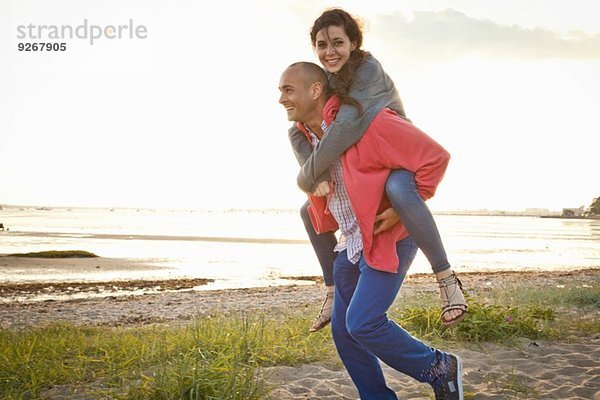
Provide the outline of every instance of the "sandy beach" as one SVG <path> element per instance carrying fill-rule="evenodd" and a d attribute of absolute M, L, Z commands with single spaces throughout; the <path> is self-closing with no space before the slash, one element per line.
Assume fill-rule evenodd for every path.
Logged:
<path fill-rule="evenodd" d="M 182 323 L 195 317 L 219 313 L 251 312 L 256 309 L 265 312 L 291 312 L 317 308 L 323 290 L 321 284 L 314 284 L 228 290 L 194 290 L 196 282 L 180 285 L 171 281 L 171 285 L 156 293 L 134 294 L 124 295 L 62 301 L 15 302 L 0 304 L 0 326 L 10 329 L 23 329 L 59 321 L 69 321 L 77 324 L 119 326 L 159 323 Z M 465 367 L 465 391 L 470 399 L 600 399 L 600 330 L 592 337 L 580 337 L 568 342 L 519 340 L 517 344 L 510 346 L 488 343 L 463 345 L 448 349 L 462 356 Z M 317 363 L 295 367 L 280 366 L 263 369 L 269 383 L 277 386 L 271 395 L 271 399 L 358 399 L 357 394 L 346 372 L 337 361 L 329 363 Z M 588 287 L 600 282 L 600 269 L 587 269 L 578 271 L 556 272 L 517 272 L 467 273 L 460 275 L 471 294 L 482 295 L 492 288 L 513 288 L 523 284 L 529 287 Z M 416 382 L 389 368 L 383 367 L 391 385 L 401 399 L 431 399 L 432 393 L 428 386 Z M 414 275 L 408 277 L 402 289 L 402 297 L 425 292 L 434 293 L 438 290 L 429 275 Z M 27 287 L 14 284 L 2 284 L 0 290 L 4 293 L 17 290 L 44 290 L 39 287 Z M 596 315 L 588 316 L 600 322 L 600 310 L 594 309 Z M 16 263 L 38 262 L 20 258 Z M 115 282 L 107 282 L 104 286 L 114 286 Z M 67 290 L 56 286 L 51 290 Z M 132 283 L 138 289 L 140 282 Z"/>
<path fill-rule="evenodd" d="M 590 339 L 588 343 L 561 343 L 545 341 L 532 341 L 523 339 L 515 348 L 492 344 L 448 349 L 462 358 L 464 365 L 464 389 L 468 399 L 600 399 L 600 337 Z M 272 393 L 272 399 L 357 399 L 358 396 L 345 370 L 322 364 L 312 364 L 299 367 L 275 367 L 269 369 L 271 382 L 282 385 Z M 384 371 L 389 386 L 394 389 L 400 399 L 431 399 L 432 393 L 429 385 L 420 383 L 384 365 Z"/>

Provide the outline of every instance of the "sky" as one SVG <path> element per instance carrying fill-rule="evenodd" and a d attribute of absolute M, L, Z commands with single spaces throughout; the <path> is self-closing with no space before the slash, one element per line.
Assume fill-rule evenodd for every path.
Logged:
<path fill-rule="evenodd" d="M 597 162 L 600 145 L 600 23 L 600 3 L 595 0 L 470 0 L 345 1 L 225 0 L 219 2 L 136 0 L 83 1 L 79 0 L 0 0 L 0 204 L 63 206 L 199 208 L 298 208 L 306 197 L 295 185 L 298 168 L 286 135 L 290 125 L 279 102 L 278 77 L 288 64 L 301 60 L 317 62 L 307 34 L 313 21 L 327 8 L 338 5 L 364 21 L 365 49 L 372 52 L 395 82 L 410 120 L 450 151 L 452 160 L 435 197 L 428 202 L 434 211 L 477 209 L 523 210 L 527 208 L 559 209 L 590 204 L 600 193 Z M 35 37 L 19 37 L 19 27 L 62 26 L 80 27 L 85 23 L 100 27 L 127 25 L 144 28 L 145 35 L 110 39 L 83 37 L 48 38 L 50 28 L 45 28 L 46 42 L 66 44 L 66 51 L 26 52 L 17 50 L 20 43 L 40 41 Z"/>

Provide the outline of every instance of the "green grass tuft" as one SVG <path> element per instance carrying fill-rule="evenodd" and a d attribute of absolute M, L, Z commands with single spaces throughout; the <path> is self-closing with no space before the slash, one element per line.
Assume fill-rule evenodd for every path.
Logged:
<path fill-rule="evenodd" d="M 554 311 L 537 307 L 504 307 L 493 305 L 485 305 L 471 299 L 469 303 L 469 315 L 460 323 L 454 327 L 447 327 L 442 324 L 439 317 L 440 313 L 438 309 L 433 307 L 423 308 L 412 307 L 403 310 L 398 317 L 398 321 L 404 328 L 420 337 L 438 337 L 442 339 L 450 339 L 459 341 L 480 342 L 506 342 L 519 337 L 527 337 L 532 339 L 551 338 L 556 334 L 548 325 L 548 321 L 554 320 Z"/>
<path fill-rule="evenodd" d="M 563 296 L 563 302 L 568 305 L 581 306 L 589 306 L 593 307 L 600 308 L 600 284 L 596 284 L 590 287 L 586 287 L 576 288 L 569 291 Z"/>
<path fill-rule="evenodd" d="M 490 300 L 496 303 L 523 304 L 535 304 L 547 306 L 575 306 L 579 307 L 583 306 L 600 307 L 600 282 L 594 282 L 589 285 L 565 287 L 549 287 L 545 288 L 519 287 L 508 290 L 500 290 L 490 293 Z"/>
<path fill-rule="evenodd" d="M 81 250 L 67 250 L 63 251 L 45 251 L 39 252 L 19 253 L 11 254 L 7 256 L 16 257 L 42 258 L 94 258 L 98 257 L 96 254 L 89 252 Z"/>

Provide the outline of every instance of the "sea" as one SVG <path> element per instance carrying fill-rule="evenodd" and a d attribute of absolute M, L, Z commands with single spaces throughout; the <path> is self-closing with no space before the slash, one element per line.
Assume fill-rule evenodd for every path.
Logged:
<path fill-rule="evenodd" d="M 87 250 L 102 257 L 129 259 L 152 266 L 157 269 L 90 272 L 41 270 L 29 271 L 0 268 L 0 283 L 43 281 L 98 281 L 120 279 L 167 279 L 179 277 L 214 279 L 205 289 L 244 288 L 288 284 L 293 281 L 288 277 L 321 276 L 321 269 L 309 243 L 297 210 L 227 210 L 25 207 L 5 206 L 0 208 L 0 221 L 6 229 L 0 232 L 0 255 L 51 250 Z M 503 216 L 434 214 L 450 261 L 456 271 L 491 271 L 570 270 L 600 266 L 600 220 L 545 218 L 526 216 Z M 429 264 L 420 251 L 408 273 L 425 273 L 430 271 Z"/>

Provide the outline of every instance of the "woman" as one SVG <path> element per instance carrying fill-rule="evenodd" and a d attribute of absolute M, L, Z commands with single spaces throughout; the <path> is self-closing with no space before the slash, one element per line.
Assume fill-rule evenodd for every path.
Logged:
<path fill-rule="evenodd" d="M 294 126 L 289 133 L 293 149 L 302 167 L 298 177 L 298 184 L 304 191 L 321 196 L 329 195 L 328 169 L 347 149 L 360 140 L 375 117 L 383 108 L 394 110 L 401 118 L 406 118 L 402 103 L 393 82 L 383 70 L 379 62 L 370 54 L 361 49 L 363 37 L 359 22 L 341 8 L 326 10 L 314 23 L 310 33 L 313 48 L 322 65 L 329 72 L 329 81 L 335 93 L 343 104 L 329 128 L 329 133 L 314 152 L 308 147 L 301 131 Z M 450 325 L 458 323 L 466 316 L 467 308 L 460 281 L 450 266 L 435 221 L 424 201 L 433 195 L 411 170 L 402 169 L 391 172 L 386 185 L 386 193 L 393 207 L 412 238 L 428 259 L 439 285 L 442 310 L 440 317 L 443 324 Z M 332 243 L 330 235 L 316 236 L 306 227 L 319 260 L 326 260 Z M 328 302 L 327 297 L 313 328 L 323 320 L 321 316 Z M 321 263 L 325 276 L 329 267 Z M 389 227 L 383 226 L 376 230 L 376 234 Z"/>

